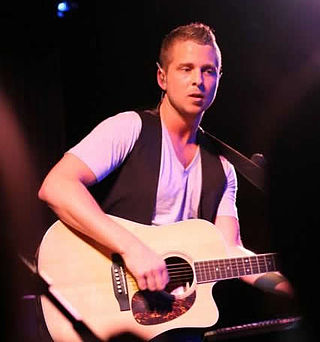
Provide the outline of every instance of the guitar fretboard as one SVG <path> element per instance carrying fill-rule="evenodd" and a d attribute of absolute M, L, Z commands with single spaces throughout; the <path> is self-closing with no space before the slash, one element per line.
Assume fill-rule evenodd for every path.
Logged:
<path fill-rule="evenodd" d="M 277 262 L 276 258 L 276 254 L 272 253 L 262 254 L 253 256 L 224 259 L 220 259 L 208 261 L 198 261 L 194 263 L 197 283 L 203 283 L 227 279 L 235 278 L 247 275 L 269 272 L 276 271 L 278 270 Z"/>

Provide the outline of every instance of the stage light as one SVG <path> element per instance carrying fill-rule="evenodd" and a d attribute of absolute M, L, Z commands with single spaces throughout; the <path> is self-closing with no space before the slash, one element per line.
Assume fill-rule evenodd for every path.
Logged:
<path fill-rule="evenodd" d="M 70 5 L 67 1 L 63 1 L 63 2 L 58 3 L 57 7 L 58 11 L 62 12 L 66 12 L 66 11 L 70 10 L 71 6 Z"/>
<path fill-rule="evenodd" d="M 57 12 L 56 12 L 58 17 L 63 18 L 67 13 L 72 11 L 73 10 L 78 8 L 78 6 L 77 2 L 73 1 L 66 0 L 64 1 L 59 1 L 56 6 Z"/>

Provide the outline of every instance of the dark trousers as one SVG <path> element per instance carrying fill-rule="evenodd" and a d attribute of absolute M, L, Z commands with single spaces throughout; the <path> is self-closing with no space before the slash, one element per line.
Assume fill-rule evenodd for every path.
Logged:
<path fill-rule="evenodd" d="M 201 342 L 202 340 L 202 334 L 200 329 L 175 329 L 162 334 L 156 337 L 149 342 Z"/>

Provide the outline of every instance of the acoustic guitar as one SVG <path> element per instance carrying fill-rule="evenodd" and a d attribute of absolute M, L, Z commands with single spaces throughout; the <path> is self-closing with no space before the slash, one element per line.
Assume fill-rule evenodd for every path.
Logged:
<path fill-rule="evenodd" d="M 48 229 L 39 247 L 38 262 L 38 273 L 51 280 L 51 289 L 71 307 L 73 311 L 100 340 L 105 341 L 124 332 L 130 332 L 146 340 L 150 339 L 170 329 L 179 328 L 197 327 L 201 328 L 213 326 L 218 320 L 218 309 L 212 297 L 212 287 L 217 281 L 278 270 L 275 253 L 260 254 L 246 257 L 228 257 L 226 246 L 221 233 L 209 222 L 197 218 L 158 227 L 144 225 L 116 217 L 110 216 L 165 258 L 170 278 L 170 281 L 165 290 L 156 292 L 140 291 L 134 279 L 126 269 L 122 259 L 103 246 L 58 220 Z M 53 341 L 83 341 L 68 319 L 45 296 L 41 296 L 41 301 L 45 322 Z"/>

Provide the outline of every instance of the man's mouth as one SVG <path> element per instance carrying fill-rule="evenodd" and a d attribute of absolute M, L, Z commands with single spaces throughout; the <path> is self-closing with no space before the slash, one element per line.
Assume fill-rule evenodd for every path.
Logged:
<path fill-rule="evenodd" d="M 203 99 L 204 97 L 205 96 L 201 93 L 191 93 L 193 94 L 189 94 L 189 96 L 197 99 Z"/>

